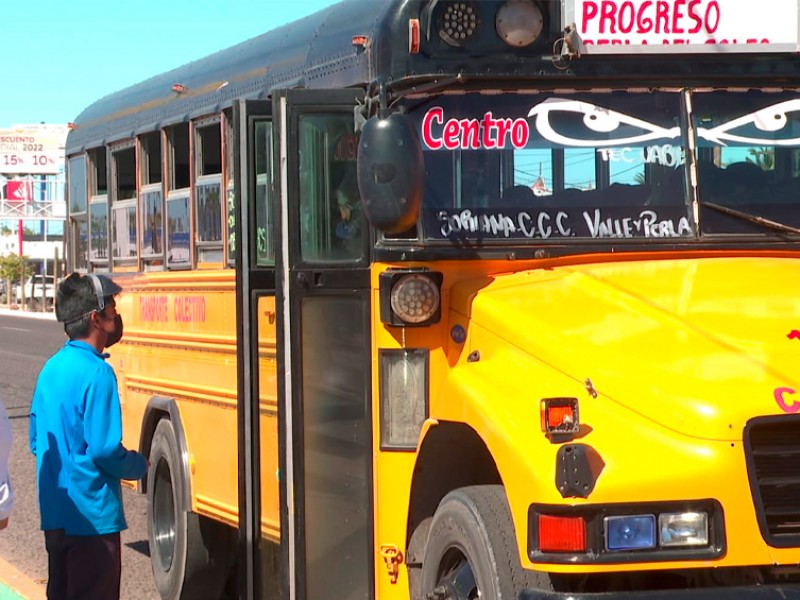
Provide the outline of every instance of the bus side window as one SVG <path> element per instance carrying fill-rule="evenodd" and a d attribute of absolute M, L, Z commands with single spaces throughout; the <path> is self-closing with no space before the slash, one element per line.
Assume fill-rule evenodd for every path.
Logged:
<path fill-rule="evenodd" d="M 125 264 L 129 265 L 138 258 L 137 241 L 137 225 L 136 212 L 137 198 L 135 144 L 126 142 L 119 147 L 111 148 L 111 195 L 110 202 L 111 210 L 110 215 L 112 240 L 112 256 L 115 265 L 120 264 Z"/>
<path fill-rule="evenodd" d="M 220 117 L 216 117 L 196 122 L 194 128 L 195 159 L 194 178 L 195 246 L 197 263 L 221 263 L 223 259 L 222 238 L 222 129 Z"/>
<path fill-rule="evenodd" d="M 273 184 L 272 158 L 273 128 L 272 122 L 264 120 L 254 122 L 254 169 L 255 179 L 257 235 L 256 240 L 256 258 L 258 266 L 273 266 L 275 261 L 274 235 L 273 231 L 274 221 L 274 204 L 272 196 Z"/>
<path fill-rule="evenodd" d="M 189 123 L 183 123 L 167 128 L 167 162 L 168 170 L 166 176 L 168 187 L 166 202 L 166 234 L 168 267 L 177 268 L 191 267 L 190 242 L 190 208 L 189 204 L 190 184 L 189 139 Z"/>

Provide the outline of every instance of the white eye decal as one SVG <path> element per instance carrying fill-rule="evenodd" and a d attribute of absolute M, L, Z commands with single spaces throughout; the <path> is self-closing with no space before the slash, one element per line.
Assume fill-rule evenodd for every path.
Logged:
<path fill-rule="evenodd" d="M 785 128 L 789 123 L 788 113 L 800 112 L 800 99 L 793 99 L 770 106 L 709 129 L 701 127 L 698 128 L 698 136 L 709 141 L 725 146 L 727 142 L 736 142 L 755 145 L 795 146 L 800 144 L 800 138 L 782 139 L 749 137 L 735 134 L 729 132 L 751 124 L 760 131 L 769 132 L 778 132 Z"/>
<path fill-rule="evenodd" d="M 535 106 L 528 112 L 528 117 L 536 117 L 535 124 L 536 130 L 544 139 L 570 147 L 583 147 L 598 148 L 634 144 L 659 139 L 673 139 L 680 136 L 680 126 L 665 128 L 634 117 L 582 101 L 559 98 L 550 98 Z M 650 133 L 610 140 L 584 140 L 567 137 L 555 131 L 550 123 L 550 113 L 558 111 L 584 114 L 583 121 L 587 128 L 598 133 L 611 133 L 623 126 L 637 128 Z"/>

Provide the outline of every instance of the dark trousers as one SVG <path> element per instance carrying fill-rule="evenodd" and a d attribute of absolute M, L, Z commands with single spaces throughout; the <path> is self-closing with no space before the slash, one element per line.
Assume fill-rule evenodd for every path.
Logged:
<path fill-rule="evenodd" d="M 47 530 L 45 534 L 45 543 L 48 554 L 49 577 L 47 587 L 47 600 L 118 600 L 120 596 L 121 556 L 120 533 L 90 536 L 76 536 L 66 535 L 64 530 Z"/>

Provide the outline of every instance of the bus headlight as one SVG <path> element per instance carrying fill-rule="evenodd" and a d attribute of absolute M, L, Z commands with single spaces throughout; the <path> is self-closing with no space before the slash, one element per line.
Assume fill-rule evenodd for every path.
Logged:
<path fill-rule="evenodd" d="M 441 273 L 425 271 L 390 271 L 383 272 L 380 277 L 381 321 L 394 326 L 425 326 L 439 322 L 441 314 L 441 294 L 440 290 L 443 277 Z"/>
<path fill-rule="evenodd" d="M 519 48 L 528 46 L 537 40 L 544 28 L 544 17 L 542 9 L 538 3 L 531 0 L 507 0 L 497 11 L 495 21 L 495 27 L 500 38 L 510 46 Z"/>
<path fill-rule="evenodd" d="M 475 2 L 462 2 L 448 2 L 443 5 L 438 13 L 437 22 L 437 28 L 440 38 L 451 46 L 460 47 L 472 40 L 475 36 L 481 23 Z"/>
<path fill-rule="evenodd" d="M 700 512 L 688 512 L 686 513 L 665 513 L 659 515 L 660 546 L 665 547 L 698 546 L 708 546 L 709 538 L 708 514 Z"/>
<path fill-rule="evenodd" d="M 380 396 L 380 443 L 382 449 L 414 449 L 418 441 L 422 425 L 428 414 L 428 349 L 380 349 L 379 354 Z"/>

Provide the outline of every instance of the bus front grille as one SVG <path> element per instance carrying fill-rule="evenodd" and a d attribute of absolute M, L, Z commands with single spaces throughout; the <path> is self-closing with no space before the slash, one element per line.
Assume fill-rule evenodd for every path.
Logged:
<path fill-rule="evenodd" d="M 800 546 L 800 416 L 786 416 L 755 419 L 748 424 L 745 433 L 745 442 L 750 483 L 762 535 L 770 546 L 781 547 Z"/>

